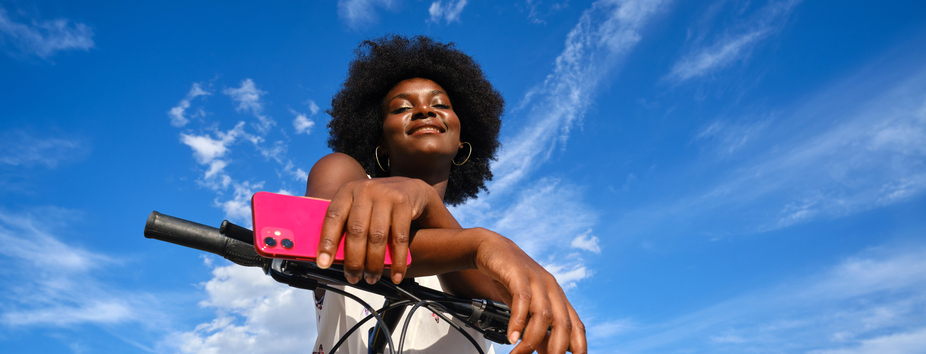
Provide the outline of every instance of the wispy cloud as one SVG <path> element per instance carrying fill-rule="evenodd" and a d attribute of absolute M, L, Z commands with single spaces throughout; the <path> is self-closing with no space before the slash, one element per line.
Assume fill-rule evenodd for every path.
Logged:
<path fill-rule="evenodd" d="M 377 21 L 376 8 L 392 9 L 397 0 L 338 0 L 338 15 L 350 28 L 357 29 L 369 23 L 374 23 Z"/>
<path fill-rule="evenodd" d="M 802 100 L 801 106 L 780 108 L 774 119 L 748 123 L 719 121 L 693 133 L 697 144 L 710 144 L 723 154 L 748 146 L 750 154 L 729 165 L 728 171 L 709 181 L 686 181 L 688 196 L 627 211 L 616 224 L 635 235 L 676 234 L 671 228 L 698 223 L 704 233 L 729 234 L 747 234 L 770 231 L 819 219 L 837 218 L 909 200 L 926 191 L 926 130 L 926 66 L 892 66 L 879 62 L 876 66 L 862 71 Z M 701 161 L 691 168 L 699 169 L 713 168 L 715 161 Z M 894 70 L 902 71 L 903 75 L 893 74 Z"/>
<path fill-rule="evenodd" d="M 699 45 L 694 48 L 686 55 L 677 61 L 665 79 L 678 83 L 694 78 L 706 75 L 721 69 L 741 59 L 759 42 L 767 38 L 778 31 L 794 8 L 802 0 L 772 0 L 764 7 L 758 10 L 750 17 L 727 31 L 711 44 L 703 46 Z M 703 38 L 703 35 L 697 35 L 697 39 Z"/>
<path fill-rule="evenodd" d="M 544 6 L 548 9 L 545 11 L 541 11 L 540 8 L 543 1 L 539 0 L 527 0 L 523 3 L 526 7 L 528 15 L 527 15 L 531 22 L 539 24 L 545 24 L 545 18 L 556 12 L 565 8 L 568 6 L 569 1 L 567 0 L 560 2 L 555 2 L 551 5 Z"/>
<path fill-rule="evenodd" d="M 31 20 L 31 24 L 19 23 L 10 18 L 5 9 L 0 8 L 0 45 L 10 46 L 8 53 L 15 54 L 35 55 L 42 58 L 47 58 L 60 51 L 76 49 L 86 51 L 94 47 L 93 30 L 84 23 L 73 23 L 68 19 L 45 20 Z"/>
<path fill-rule="evenodd" d="M 663 1 L 599 1 L 583 12 L 579 21 L 566 37 L 564 50 L 555 60 L 553 72 L 547 76 L 543 84 L 527 93 L 523 101 L 534 102 L 530 111 L 522 116 L 524 129 L 504 141 L 499 160 L 492 166 L 496 179 L 487 186 L 491 192 L 454 210 L 462 224 L 486 227 L 510 238 L 553 273 L 565 288 L 575 287 L 577 282 L 593 275 L 582 258 L 582 252 L 599 253 L 598 239 L 590 235 L 599 215 L 582 202 L 582 190 L 568 181 L 555 178 L 546 178 L 530 181 L 531 172 L 548 161 L 558 145 L 564 146 L 571 130 L 580 123 L 601 82 L 622 60 L 642 38 L 640 33 L 651 17 L 663 8 Z"/>
<path fill-rule="evenodd" d="M 720 155 L 731 155 L 735 152 L 743 147 L 748 143 L 761 137 L 762 133 L 768 126 L 773 119 L 769 118 L 767 119 L 755 120 L 741 119 L 737 121 L 715 120 L 696 134 L 694 141 L 704 145 L 712 145 Z"/>
<path fill-rule="evenodd" d="M 35 166 L 43 166 L 47 168 L 56 168 L 59 164 L 80 159 L 89 153 L 89 148 L 87 143 L 81 140 L 52 137 L 41 138 L 22 130 L 9 130 L 0 133 L 0 166 L 12 166 L 29 168 Z"/>
<path fill-rule="evenodd" d="M 244 225 L 250 225 L 250 196 L 265 186 L 265 181 L 251 181 L 235 178 L 229 170 L 233 165 L 233 155 L 248 156 L 241 151 L 250 149 L 239 148 L 237 153 L 232 151 L 232 147 L 242 142 L 251 147 L 268 161 L 275 163 L 277 167 L 273 168 L 281 179 L 296 181 L 301 186 L 307 178 L 307 172 L 296 164 L 287 154 L 288 147 L 284 140 L 276 140 L 268 144 L 267 140 L 273 137 L 269 128 L 275 123 L 265 114 L 262 99 L 267 93 L 258 89 L 252 79 L 244 79 L 238 88 L 227 88 L 222 92 L 229 96 L 236 107 L 237 113 L 253 115 L 259 119 L 259 124 L 250 125 L 258 132 L 253 134 L 248 132 L 248 127 L 244 121 L 238 121 L 233 128 L 225 131 L 218 129 L 220 122 L 212 122 L 202 121 L 198 130 L 187 129 L 179 135 L 181 143 L 190 147 L 194 158 L 203 168 L 202 177 L 196 182 L 214 191 L 218 195 L 213 204 L 224 211 L 226 219 Z M 191 90 L 182 101 L 180 105 L 170 111 L 184 109 L 184 103 L 195 97 L 206 94 L 200 84 L 194 83 Z M 306 119 L 302 126 L 296 125 L 297 129 L 302 128 L 307 135 L 314 123 L 303 114 L 290 109 L 297 117 L 293 124 L 300 123 L 300 115 Z M 308 107 L 314 116 L 320 108 L 312 101 L 307 101 Z M 249 164 L 254 165 L 253 159 L 244 158 Z M 172 124 L 177 127 L 186 127 L 187 120 L 182 126 Z"/>
<path fill-rule="evenodd" d="M 914 354 L 921 353 L 926 346 L 926 328 L 921 328 L 909 332 L 889 334 L 861 341 L 859 345 L 847 348 L 828 350 L 816 350 L 808 352 L 810 354 L 879 354 L 883 353 L 904 354 Z"/>
<path fill-rule="evenodd" d="M 431 4 L 429 8 L 430 22 L 439 23 L 441 19 L 445 20 L 447 24 L 454 22 L 460 22 L 460 15 L 463 9 L 467 5 L 467 0 L 448 0 L 446 4 L 442 1 L 436 1 Z"/>
<path fill-rule="evenodd" d="M 0 295 L 4 304 L 0 309 L 0 324 L 6 327 L 18 328 L 35 326 L 58 327 L 86 324 L 102 325 L 129 322 L 159 321 L 164 315 L 157 312 L 153 296 L 141 293 L 131 293 L 109 286 L 100 280 L 100 275 L 109 267 L 121 265 L 122 261 L 63 241 L 59 231 L 68 229 L 67 222 L 80 216 L 76 211 L 53 207 L 47 207 L 24 212 L 15 212 L 7 210 L 0 211 L 0 242 L 5 246 L 0 248 L 0 265 L 5 271 L 0 274 L 0 285 L 4 290 Z"/>
<path fill-rule="evenodd" d="M 251 79 L 246 79 L 241 82 L 240 87 L 236 88 L 227 88 L 222 92 L 231 97 L 233 101 L 237 104 L 236 109 L 239 112 L 250 112 L 259 122 L 253 126 L 261 133 L 264 134 L 276 123 L 273 119 L 263 114 L 264 107 L 260 97 L 266 94 L 266 92 L 259 90 Z"/>
<path fill-rule="evenodd" d="M 547 76 L 543 84 L 526 95 L 524 101 L 535 102 L 526 117 L 532 117 L 524 124 L 526 128 L 504 144 L 505 148 L 493 168 L 495 175 L 500 177 L 489 186 L 493 192 L 505 190 L 525 178 L 528 173 L 548 159 L 558 143 L 565 144 L 571 129 L 580 123 L 588 107 L 587 102 L 595 96 L 596 90 L 609 71 L 613 70 L 641 39 L 640 31 L 663 6 L 663 1 L 598 1 L 583 13 L 578 23 L 567 36 L 564 50 L 555 60 L 553 72 Z"/>
<path fill-rule="evenodd" d="M 905 353 L 925 339 L 921 325 L 926 318 L 921 310 L 926 304 L 926 255 L 926 250 L 921 245 L 907 249 L 877 248 L 848 259 L 826 271 L 800 279 L 787 281 L 778 286 L 747 294 L 667 322 L 640 326 L 626 333 L 629 337 L 640 339 L 627 341 L 620 337 L 613 338 L 619 349 L 630 352 L 642 352 L 683 348 L 702 352 L 731 351 L 774 351 L 805 352 L 816 349 L 818 353 Z M 875 351 L 890 348 L 899 349 Z"/>
<path fill-rule="evenodd" d="M 211 93 L 202 89 L 201 83 L 193 83 L 191 90 L 178 104 L 178 105 L 172 108 L 168 111 L 168 115 L 171 119 L 171 125 L 175 127 L 184 127 L 190 120 L 185 116 L 185 112 L 190 106 L 192 100 L 199 96 L 204 96 L 211 95 Z M 194 114 L 194 117 L 198 115 L 202 116 L 206 115 L 204 111 L 200 110 Z"/>
<path fill-rule="evenodd" d="M 296 134 L 303 134 L 303 133 L 307 135 L 311 133 L 311 129 L 314 127 L 315 123 L 313 120 L 309 119 L 305 113 L 301 113 L 294 110 L 290 110 L 291 113 L 296 116 L 292 122 L 295 129 Z M 315 107 L 312 114 L 313 116 L 318 110 L 317 106 L 313 106 Z"/>

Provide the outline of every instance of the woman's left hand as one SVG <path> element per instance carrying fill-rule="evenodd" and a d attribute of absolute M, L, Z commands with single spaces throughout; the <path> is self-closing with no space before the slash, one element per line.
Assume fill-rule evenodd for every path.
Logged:
<path fill-rule="evenodd" d="M 368 283 L 375 283 L 383 274 L 386 247 L 390 247 L 390 252 L 392 257 L 391 278 L 393 282 L 398 283 L 403 279 L 407 269 L 406 259 L 410 240 L 410 231 L 413 221 L 427 216 L 431 205 L 437 203 L 449 215 L 434 188 L 421 180 L 402 177 L 389 177 L 351 181 L 346 183 L 338 189 L 327 210 L 319 241 L 317 263 L 320 268 L 330 267 L 343 234 L 346 239 L 344 243 L 344 269 L 347 280 L 352 283 L 358 283 L 362 275 Z"/>

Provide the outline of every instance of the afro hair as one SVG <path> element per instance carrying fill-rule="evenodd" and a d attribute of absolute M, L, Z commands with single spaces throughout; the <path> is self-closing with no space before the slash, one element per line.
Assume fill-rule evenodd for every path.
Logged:
<path fill-rule="evenodd" d="M 429 79 L 444 88 L 453 103 L 454 111 L 462 122 L 461 141 L 471 143 L 472 153 L 467 163 L 461 166 L 452 165 L 444 200 L 446 204 L 457 205 L 477 196 L 479 190 L 486 190 L 485 182 L 492 179 L 489 162 L 495 159 L 500 144 L 498 138 L 504 106 L 502 95 L 492 87 L 479 66 L 471 57 L 454 47 L 453 43 L 443 44 L 421 35 L 411 38 L 393 35 L 380 38 L 364 41 L 356 51 L 356 59 L 350 63 L 348 76 L 341 89 L 332 99 L 331 109 L 327 111 L 333 118 L 328 124 L 330 135 L 327 145 L 336 152 L 344 153 L 356 159 L 370 176 L 379 177 L 389 176 L 389 172 L 380 171 L 374 158 L 374 150 L 382 139 L 383 129 L 383 100 L 387 93 L 401 81 L 413 78 Z"/>

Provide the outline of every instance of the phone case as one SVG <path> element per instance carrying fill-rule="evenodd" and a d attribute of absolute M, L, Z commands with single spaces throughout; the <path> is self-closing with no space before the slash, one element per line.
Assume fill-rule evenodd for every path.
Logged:
<path fill-rule="evenodd" d="M 327 200 L 278 194 L 266 192 L 256 192 L 252 198 L 252 212 L 254 231 L 254 245 L 257 252 L 263 257 L 287 259 L 314 262 L 317 255 L 317 248 L 323 220 L 329 204 Z M 334 263 L 342 265 L 344 257 L 344 238 L 343 236 L 335 256 Z M 386 268 L 393 264 L 389 248 L 386 248 L 385 263 Z M 411 264 L 411 258 L 410 253 L 407 257 L 407 264 Z"/>

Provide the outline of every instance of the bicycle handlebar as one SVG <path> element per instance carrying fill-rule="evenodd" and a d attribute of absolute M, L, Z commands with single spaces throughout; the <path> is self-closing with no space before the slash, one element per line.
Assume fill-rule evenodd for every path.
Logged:
<path fill-rule="evenodd" d="M 145 238 L 151 238 L 212 253 L 223 257 L 239 265 L 251 267 L 260 267 L 277 281 L 295 287 L 312 290 L 318 283 L 350 286 L 393 299 L 404 299 L 403 292 L 424 300 L 431 300 L 440 303 L 454 313 L 454 317 L 464 321 L 468 326 L 481 329 L 487 339 L 503 344 L 508 344 L 506 336 L 507 325 L 510 318 L 510 309 L 504 304 L 487 300 L 459 298 L 442 292 L 421 286 L 408 278 L 399 285 L 384 281 L 374 284 L 359 283 L 350 285 L 343 276 L 343 270 L 336 267 L 321 269 L 309 262 L 273 260 L 259 256 L 253 246 L 253 235 L 252 231 L 224 220 L 219 229 L 152 211 L 147 220 L 144 232 Z"/>
<path fill-rule="evenodd" d="M 145 238 L 152 238 L 216 254 L 237 264 L 250 267 L 265 267 L 266 259 L 258 255 L 251 244 L 234 238 L 227 237 L 221 233 L 219 229 L 152 211 L 147 220 L 144 232 Z"/>

